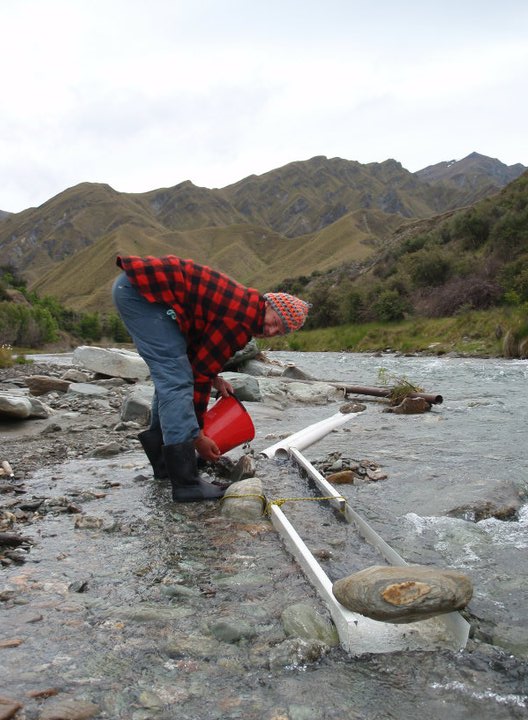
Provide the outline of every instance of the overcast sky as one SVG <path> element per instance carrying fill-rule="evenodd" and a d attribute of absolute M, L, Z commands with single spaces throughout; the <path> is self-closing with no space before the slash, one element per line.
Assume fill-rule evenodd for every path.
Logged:
<path fill-rule="evenodd" d="M 411 172 L 444 160 L 461 159 L 474 150 L 509 164 L 528 162 L 528 0 L 83 0 L 0 0 L 0 209 L 15 212 L 39 204 L 81 181 L 101 182 L 123 192 L 140 192 L 174 185 L 188 179 L 200 186 L 222 187 L 253 174 L 261 174 L 292 161 L 323 155 L 368 163 L 394 158 Z"/>

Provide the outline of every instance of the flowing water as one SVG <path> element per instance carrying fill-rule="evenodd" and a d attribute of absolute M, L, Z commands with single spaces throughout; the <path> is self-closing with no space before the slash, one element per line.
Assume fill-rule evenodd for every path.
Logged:
<path fill-rule="evenodd" d="M 23 566 L 2 570 L 2 639 L 20 640 L 0 649 L 0 694 L 23 701 L 27 720 L 36 719 L 51 700 L 29 699 L 28 693 L 54 687 L 59 694 L 95 702 L 102 718 L 145 720 L 240 718 L 244 720 L 373 720 L 398 719 L 503 720 L 528 716 L 528 618 L 526 505 L 509 521 L 446 515 L 476 493 L 493 501 L 510 485 L 525 498 L 527 493 L 527 362 L 519 361 L 358 355 L 333 353 L 276 353 L 279 360 L 293 362 L 316 377 L 360 385 L 379 385 L 379 369 L 444 397 L 444 402 L 425 415 L 403 416 L 382 413 L 385 406 L 373 400 L 343 428 L 303 451 L 313 463 L 330 452 L 378 463 L 388 479 L 363 485 L 339 487 L 350 503 L 407 562 L 454 567 L 470 575 L 476 592 L 468 610 L 474 636 L 464 651 L 402 652 L 351 657 L 337 646 L 317 662 L 283 664 L 269 660 L 284 638 L 280 617 L 284 606 L 307 600 L 317 604 L 317 596 L 267 523 L 238 527 L 225 522 L 214 503 L 173 507 L 164 484 L 131 479 L 146 465 L 140 452 L 105 460 L 75 460 L 34 476 L 31 490 L 36 497 L 54 497 L 57 504 L 31 530 L 36 543 Z M 332 579 L 377 562 L 374 551 L 319 503 L 284 505 L 313 550 L 330 550 L 322 563 Z M 293 432 L 334 413 L 338 407 L 318 406 L 269 409 L 252 406 L 256 426 L 255 453 L 274 443 L 271 434 Z M 277 496 L 308 495 L 307 483 L 291 464 L 259 460 L 256 466 L 267 492 Z M 83 509 L 85 524 L 77 520 L 71 501 Z"/>

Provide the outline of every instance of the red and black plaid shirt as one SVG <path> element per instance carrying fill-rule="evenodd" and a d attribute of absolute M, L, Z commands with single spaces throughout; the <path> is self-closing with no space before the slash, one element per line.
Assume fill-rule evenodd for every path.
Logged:
<path fill-rule="evenodd" d="M 117 265 L 122 268 L 144 298 L 151 302 L 166 305 L 174 310 L 179 326 L 187 340 L 187 353 L 193 370 L 194 380 L 194 406 L 199 425 L 203 427 L 203 417 L 209 400 L 212 380 L 221 370 L 229 358 L 248 343 L 252 336 L 262 332 L 265 312 L 265 300 L 257 290 L 243 286 L 222 273 L 188 259 L 169 255 L 159 258 L 148 256 L 143 258 L 135 256 L 117 257 Z"/>

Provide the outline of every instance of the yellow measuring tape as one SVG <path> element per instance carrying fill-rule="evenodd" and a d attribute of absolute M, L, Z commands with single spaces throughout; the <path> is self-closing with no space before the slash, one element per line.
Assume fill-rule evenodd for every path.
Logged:
<path fill-rule="evenodd" d="M 295 497 L 278 498 L 268 501 L 265 496 L 258 494 L 251 494 L 233 494 L 225 495 L 221 498 L 221 502 L 227 499 L 234 499 L 257 498 L 261 500 L 263 507 L 263 514 L 267 516 L 271 516 L 271 506 L 276 504 L 279 508 L 287 502 L 298 502 L 309 501 L 307 502 L 321 501 L 340 500 L 346 503 L 346 498 L 339 496 Z"/>

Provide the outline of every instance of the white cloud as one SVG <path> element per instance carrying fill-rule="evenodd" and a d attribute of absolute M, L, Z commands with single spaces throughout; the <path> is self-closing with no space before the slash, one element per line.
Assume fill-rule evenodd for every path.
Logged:
<path fill-rule="evenodd" d="M 3 74 L 0 101 L 0 209 L 16 211 L 42 202 L 79 181 L 107 182 L 121 191 L 143 191 L 188 180 L 211 187 L 232 183 L 251 173 L 261 173 L 286 163 L 321 154 L 368 162 L 394 157 L 410 170 L 477 151 L 492 155 L 507 163 L 528 163 L 526 132 L 528 103 L 523 92 L 528 63 L 525 35 L 528 7 L 522 0 L 505 0 L 501 3 L 445 0 L 442 4 L 379 1 L 371 6 L 352 0 L 271 0 L 249 3 L 245 0 L 75 0 L 4 0 L 0 5 L 0 63 L 10 71 Z"/>

